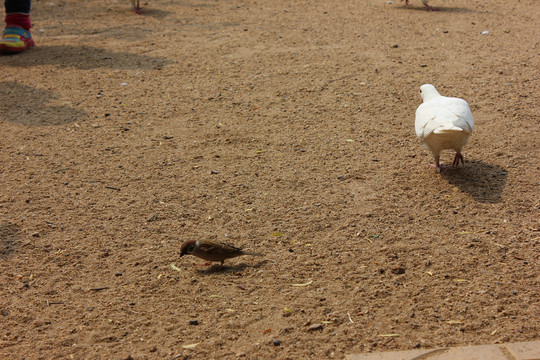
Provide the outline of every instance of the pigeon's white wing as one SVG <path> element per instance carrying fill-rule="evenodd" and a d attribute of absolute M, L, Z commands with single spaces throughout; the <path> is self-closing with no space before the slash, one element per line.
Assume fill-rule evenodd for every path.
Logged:
<path fill-rule="evenodd" d="M 469 107 L 465 100 L 454 98 L 450 98 L 441 96 L 420 105 L 416 111 L 415 128 L 416 134 L 420 139 L 424 139 L 432 133 L 438 133 L 458 131 L 462 131 L 469 135 L 471 134 L 474 128 L 474 121 Z"/>

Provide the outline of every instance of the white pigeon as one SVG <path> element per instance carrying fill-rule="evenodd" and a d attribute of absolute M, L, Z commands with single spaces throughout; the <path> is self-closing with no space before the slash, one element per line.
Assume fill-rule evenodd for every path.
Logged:
<path fill-rule="evenodd" d="M 452 149 L 457 151 L 453 161 L 453 166 L 457 167 L 460 161 L 464 164 L 463 156 L 461 153 L 461 149 L 467 142 L 474 129 L 474 123 L 472 114 L 466 101 L 462 99 L 441 96 L 434 86 L 429 84 L 425 84 L 420 87 L 420 92 L 423 103 L 416 109 L 415 126 L 416 135 L 433 154 L 435 161 L 435 166 L 440 173 L 442 167 L 439 161 L 440 157 L 440 152 L 445 149 Z"/>

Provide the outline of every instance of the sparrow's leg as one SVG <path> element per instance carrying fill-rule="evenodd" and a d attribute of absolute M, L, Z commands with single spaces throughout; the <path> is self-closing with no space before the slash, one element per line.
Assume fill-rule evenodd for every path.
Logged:
<path fill-rule="evenodd" d="M 221 260 L 221 262 L 220 266 L 223 267 L 224 263 L 224 260 Z"/>
<path fill-rule="evenodd" d="M 459 165 L 460 160 L 461 162 L 464 166 L 464 159 L 462 154 L 458 151 L 457 151 L 455 156 L 453 162 L 452 166 L 454 167 L 458 167 Z"/>
<path fill-rule="evenodd" d="M 141 10 L 139 2 L 139 0 L 136 0 L 136 4 L 134 9 L 135 13 L 140 15 L 141 14 Z"/>
<path fill-rule="evenodd" d="M 406 5 L 406 6 L 410 5 L 408 4 L 409 0 L 405 0 Z M 403 1 L 404 1 L 404 0 L 400 0 Z"/>

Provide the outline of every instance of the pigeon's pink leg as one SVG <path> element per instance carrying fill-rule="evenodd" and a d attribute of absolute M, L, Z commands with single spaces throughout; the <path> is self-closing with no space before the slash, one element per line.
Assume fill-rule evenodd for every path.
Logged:
<path fill-rule="evenodd" d="M 457 151 L 455 156 L 453 162 L 452 166 L 454 167 L 458 167 L 459 165 L 460 160 L 461 162 L 464 166 L 464 159 L 462 154 L 458 151 Z"/>
<path fill-rule="evenodd" d="M 435 162 L 435 164 L 429 164 L 429 166 L 433 167 L 440 173 L 443 167 L 439 160 L 440 160 L 440 156 L 436 155 L 438 156 L 434 156 Z"/>
<path fill-rule="evenodd" d="M 424 3 L 424 5 L 428 10 L 429 11 L 439 11 L 439 9 L 433 7 L 426 3 Z"/>
<path fill-rule="evenodd" d="M 405 0 L 406 6 L 410 5 L 408 4 L 409 0 Z M 400 0 L 402 1 L 404 0 Z"/>

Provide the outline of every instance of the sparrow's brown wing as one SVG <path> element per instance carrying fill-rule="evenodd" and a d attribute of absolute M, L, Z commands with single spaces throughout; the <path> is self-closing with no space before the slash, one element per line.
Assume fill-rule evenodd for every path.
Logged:
<path fill-rule="evenodd" d="M 200 243 L 200 251 L 203 251 L 207 253 L 212 253 L 217 256 L 228 257 L 233 257 L 238 256 L 243 254 L 242 249 L 231 245 L 219 243 L 211 241 L 205 241 Z"/>

